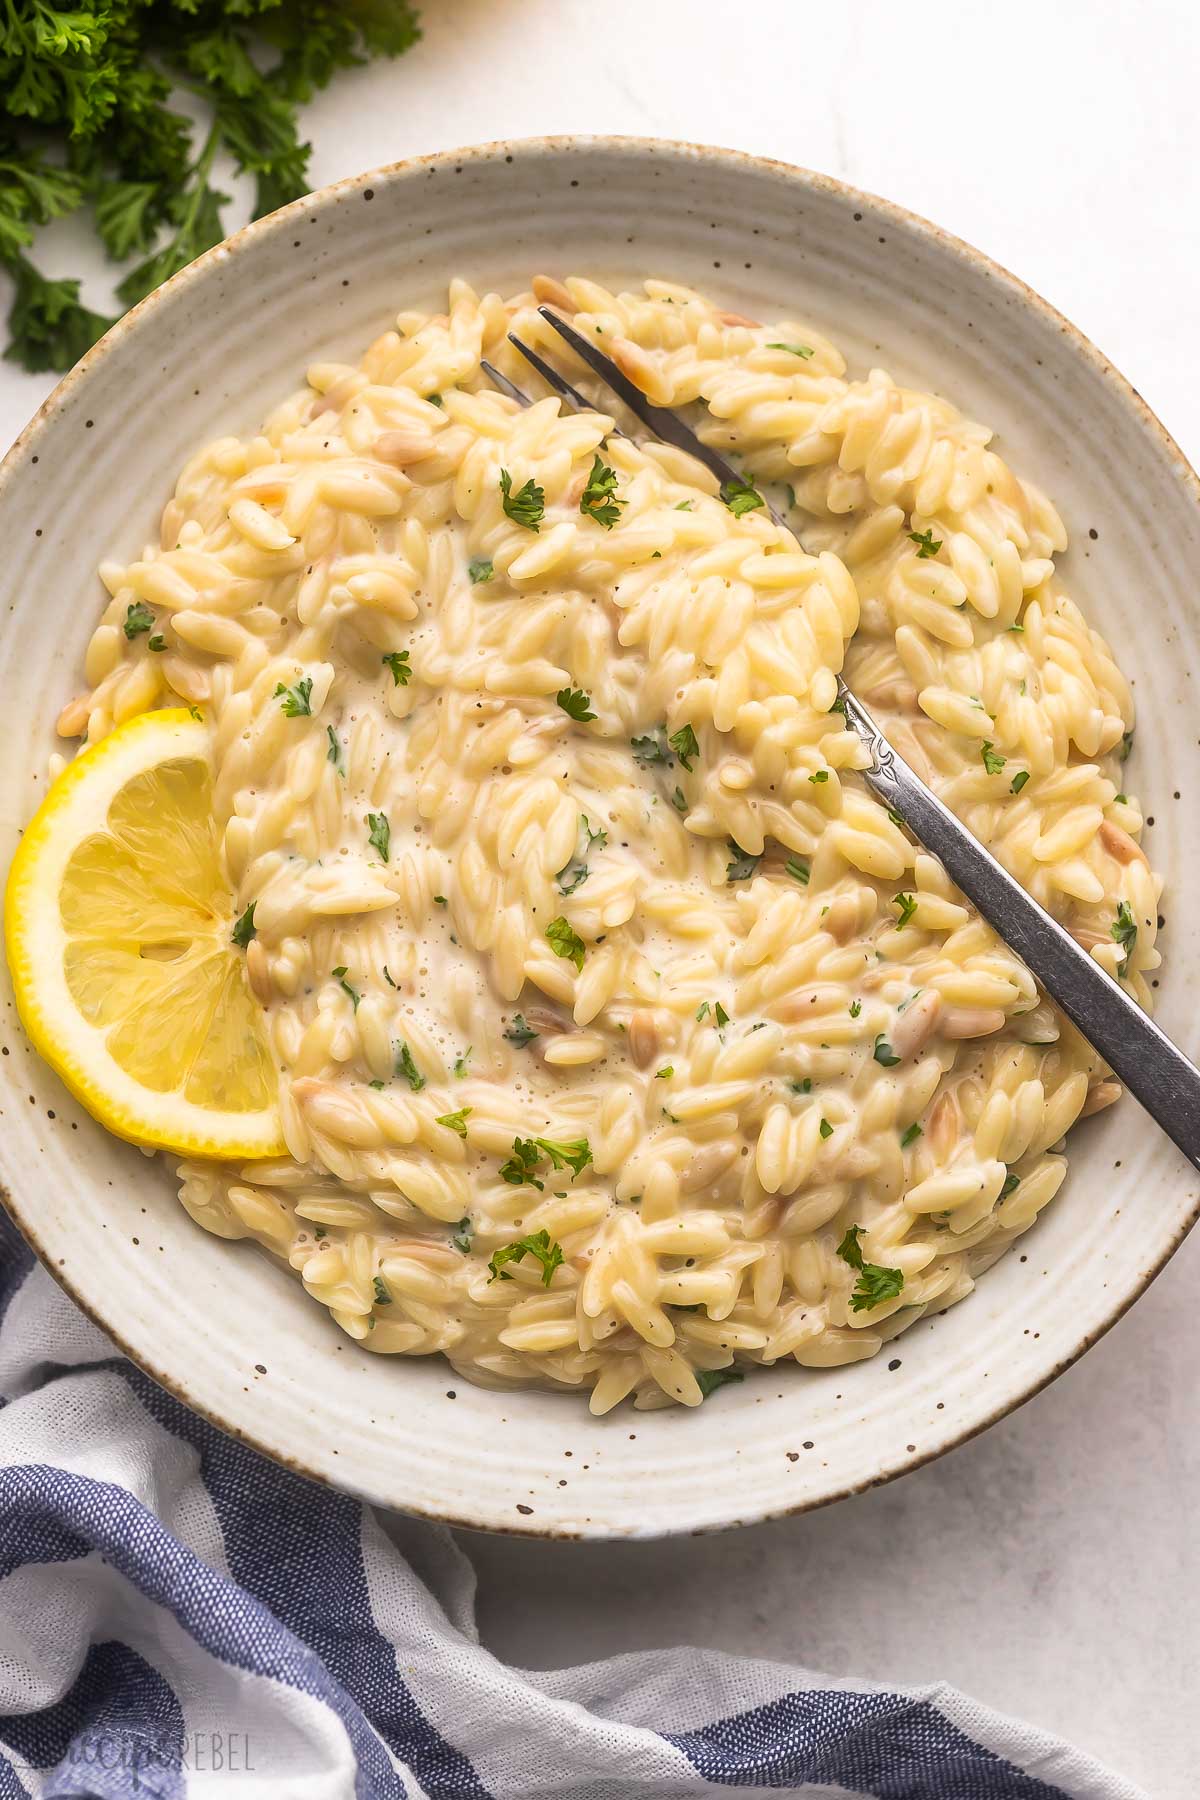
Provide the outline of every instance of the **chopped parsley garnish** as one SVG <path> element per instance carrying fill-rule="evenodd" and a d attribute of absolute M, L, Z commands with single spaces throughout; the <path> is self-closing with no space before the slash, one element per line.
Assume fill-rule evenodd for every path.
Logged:
<path fill-rule="evenodd" d="M 505 1039 L 518 1047 L 525 1047 L 532 1041 L 539 1037 L 540 1033 L 528 1025 L 522 1014 L 518 1013 L 513 1016 L 512 1024 L 502 1034 Z"/>
<path fill-rule="evenodd" d="M 673 1065 L 667 1065 L 656 1072 L 655 1080 L 664 1080 L 670 1078 L 674 1073 Z"/>
<path fill-rule="evenodd" d="M 471 584 L 483 584 L 491 581 L 494 577 L 494 565 L 492 559 L 481 558 L 471 560 L 468 565 L 468 574 Z"/>
<path fill-rule="evenodd" d="M 668 741 L 683 768 L 691 773 L 692 765 L 691 759 L 699 755 L 699 745 L 692 724 L 686 724 L 670 736 Z"/>
<path fill-rule="evenodd" d="M 915 1121 L 903 1133 L 900 1140 L 901 1149 L 907 1148 L 923 1134 L 923 1127 Z"/>
<path fill-rule="evenodd" d="M 829 773 L 828 769 L 820 769 L 810 775 L 808 779 L 811 784 L 823 784 L 829 781 Z"/>
<path fill-rule="evenodd" d="M 591 698 L 584 690 L 566 688 L 558 691 L 556 698 L 558 706 L 571 718 L 579 722 L 587 722 L 595 719 L 597 715 L 591 709 Z"/>
<path fill-rule="evenodd" d="M 155 615 L 148 605 L 142 602 L 127 606 L 123 628 L 126 638 L 132 640 L 139 635 L 152 631 L 155 623 Z"/>
<path fill-rule="evenodd" d="M 827 1139 L 833 1135 L 834 1127 L 826 1118 L 822 1117 L 820 1121 L 819 1132 L 822 1139 Z"/>
<path fill-rule="evenodd" d="M 707 1399 L 715 1390 L 724 1385 L 741 1382 L 744 1378 L 743 1373 L 731 1367 L 712 1370 L 694 1370 L 695 1378 L 703 1398 Z M 679 1307 L 673 1310 L 687 1310 Z"/>
<path fill-rule="evenodd" d="M 1132 750 L 1134 733 L 1132 729 L 1123 734 L 1117 753 L 1118 760 L 1123 763 L 1127 760 Z"/>
<path fill-rule="evenodd" d="M 792 1080 L 789 1084 L 791 1091 L 798 1094 L 806 1095 L 811 1093 L 812 1089 L 812 1078 L 806 1077 L 798 1080 Z"/>
<path fill-rule="evenodd" d="M 813 348 L 806 345 L 780 342 L 771 342 L 766 347 L 786 352 L 803 359 L 811 359 L 815 353 Z"/>
<path fill-rule="evenodd" d="M 470 1254 L 472 1247 L 473 1234 L 471 1221 L 469 1216 L 464 1216 L 458 1223 L 457 1229 L 451 1240 L 455 1248 L 465 1255 Z"/>
<path fill-rule="evenodd" d="M 426 1084 L 426 1080 L 417 1068 L 411 1050 L 405 1041 L 397 1040 L 394 1049 L 394 1074 L 405 1078 L 413 1092 L 419 1092 Z"/>
<path fill-rule="evenodd" d="M 620 511 L 628 503 L 616 497 L 616 471 L 604 463 L 600 455 L 596 453 L 589 477 L 581 496 L 579 510 L 581 514 L 592 519 L 607 529 L 612 529 L 619 520 Z"/>
<path fill-rule="evenodd" d="M 560 1245 L 550 1239 L 546 1229 L 501 1247 L 494 1252 L 489 1262 L 489 1284 L 497 1279 L 508 1280 L 512 1278 L 508 1273 L 505 1265 L 511 1262 L 520 1262 L 528 1254 L 541 1263 L 543 1285 L 548 1288 L 551 1284 L 554 1272 L 563 1263 L 563 1253 Z"/>
<path fill-rule="evenodd" d="M 152 652 L 157 653 L 164 653 L 167 649 L 167 641 L 164 635 L 160 634 L 155 634 L 148 638 L 147 648 Z"/>
<path fill-rule="evenodd" d="M 934 557 L 942 547 L 942 540 L 935 540 L 930 529 L 923 532 L 910 531 L 907 535 L 910 541 L 918 546 L 917 555 L 918 560 Z"/>
<path fill-rule="evenodd" d="M 907 925 L 914 915 L 917 907 L 917 899 L 914 893 L 908 892 L 894 894 L 892 903 L 898 908 L 898 915 L 897 928 L 902 929 Z"/>
<path fill-rule="evenodd" d="M 232 941 L 237 947 L 246 948 L 250 942 L 256 935 L 256 927 L 254 921 L 256 902 L 252 902 L 234 924 L 231 935 Z"/>
<path fill-rule="evenodd" d="M 1020 1177 L 1010 1172 L 1006 1176 L 999 1195 L 999 1199 L 1003 1200 L 1013 1193 L 1020 1186 Z"/>
<path fill-rule="evenodd" d="M 587 1139 L 581 1139 L 561 1143 L 538 1137 L 534 1141 L 542 1152 L 549 1158 L 554 1169 L 571 1168 L 575 1176 L 579 1175 L 585 1167 L 592 1162 L 592 1155 Z"/>
<path fill-rule="evenodd" d="M 888 818 L 894 825 L 901 829 L 906 829 L 906 822 L 900 813 L 888 806 L 885 810 Z"/>
<path fill-rule="evenodd" d="M 372 1090 L 382 1091 L 386 1085 L 383 1080 L 377 1078 L 372 1080 L 367 1084 Z"/>
<path fill-rule="evenodd" d="M 785 872 L 802 885 L 807 886 L 810 880 L 810 867 L 796 858 L 789 858 L 785 865 Z"/>
<path fill-rule="evenodd" d="M 886 1301 L 898 1297 L 904 1287 L 904 1276 L 902 1271 L 864 1262 L 859 1241 L 864 1229 L 858 1225 L 849 1227 L 837 1249 L 838 1256 L 858 1272 L 858 1279 L 850 1298 L 851 1309 L 856 1312 L 872 1309 Z"/>
<path fill-rule="evenodd" d="M 385 654 L 382 658 L 382 663 L 390 669 L 395 686 L 407 686 L 411 678 L 410 655 L 407 651 Z"/>
<path fill-rule="evenodd" d="M 329 747 L 327 753 L 327 761 L 341 772 L 342 768 L 342 756 L 341 745 L 334 728 L 331 724 L 327 729 L 327 736 Z"/>
<path fill-rule="evenodd" d="M 587 1138 L 562 1143 L 542 1138 L 522 1139 L 518 1137 L 513 1139 L 513 1154 L 499 1169 L 500 1178 L 512 1185 L 529 1184 L 542 1191 L 545 1184 L 537 1176 L 536 1172 L 543 1160 L 548 1159 L 555 1170 L 570 1168 L 577 1177 L 593 1159 Z"/>
<path fill-rule="evenodd" d="M 280 698 L 282 710 L 287 717 L 311 716 L 312 712 L 311 703 L 312 679 L 305 677 L 292 687 L 288 687 L 281 683 L 276 686 L 273 697 Z"/>
<path fill-rule="evenodd" d="M 1019 794 L 1030 778 L 1030 771 L 1021 771 L 1013 777 L 1010 786 L 1010 790 L 1014 795 Z"/>
<path fill-rule="evenodd" d="M 506 515 L 516 523 L 537 534 L 544 519 L 544 491 L 530 477 L 516 493 L 512 493 L 512 480 L 508 470 L 501 469 L 499 479 L 503 510 Z"/>
<path fill-rule="evenodd" d="M 695 503 L 691 500 L 685 500 L 676 504 L 674 510 L 681 511 L 692 511 Z"/>
<path fill-rule="evenodd" d="M 469 1072 L 469 1059 L 472 1053 L 473 1046 L 468 1046 L 466 1050 L 457 1057 L 453 1065 L 453 1075 L 459 1079 L 464 1079 Z"/>
<path fill-rule="evenodd" d="M 436 1117 L 435 1122 L 451 1130 L 464 1139 L 467 1135 L 466 1120 L 474 1108 L 467 1106 L 454 1112 Z"/>
<path fill-rule="evenodd" d="M 545 935 L 556 955 L 572 962 L 578 971 L 582 970 L 585 953 L 585 947 L 582 940 L 564 917 L 559 916 L 546 927 Z"/>
<path fill-rule="evenodd" d="M 677 785 L 671 796 L 671 805 L 682 815 L 688 812 L 688 802 L 681 789 Z"/>
<path fill-rule="evenodd" d="M 1000 772 L 1005 766 L 1007 759 L 995 751 L 993 745 L 990 741 L 984 741 L 981 747 L 981 759 L 987 775 L 994 775 Z"/>
<path fill-rule="evenodd" d="M 884 1034 L 879 1034 L 874 1041 L 873 1056 L 875 1061 L 884 1067 L 890 1067 L 898 1065 L 902 1059 L 894 1051 Z"/>
<path fill-rule="evenodd" d="M 763 498 L 752 484 L 738 477 L 734 477 L 720 484 L 720 497 L 733 516 L 739 517 L 750 511 L 766 506 Z"/>
<path fill-rule="evenodd" d="M 631 748 L 635 760 L 640 766 L 670 765 L 673 759 L 667 745 L 664 725 L 656 729 L 653 733 L 631 739 Z"/>
<path fill-rule="evenodd" d="M 744 851 L 731 839 L 728 845 L 731 858 L 726 868 L 726 880 L 730 883 L 753 878 L 762 860 L 762 853 L 754 854 Z"/>
<path fill-rule="evenodd" d="M 711 1014 L 718 1029 L 723 1029 L 729 1024 L 729 1014 L 719 1001 L 711 1005 L 706 1001 L 701 1004 L 695 1015 L 697 1022 L 701 1022 Z"/>
<path fill-rule="evenodd" d="M 1117 973 L 1122 977 L 1127 974 L 1130 959 L 1137 941 L 1138 929 L 1128 902 L 1122 901 L 1119 905 L 1116 918 L 1111 928 L 1111 937 L 1122 947 L 1123 957 Z"/>
<path fill-rule="evenodd" d="M 390 825 L 386 814 L 368 812 L 364 821 L 369 827 L 369 843 L 378 853 L 382 862 L 387 863 L 390 857 Z"/>
<path fill-rule="evenodd" d="M 361 995 L 345 978 L 347 974 L 347 968 L 344 964 L 332 970 L 333 977 L 337 978 L 342 989 L 350 997 L 355 1012 L 357 1011 L 361 1000 Z"/>
<path fill-rule="evenodd" d="M 858 1018 L 862 1010 L 862 1004 L 860 1000 L 856 999 L 849 1005 L 849 1016 L 852 1018 Z"/>
<path fill-rule="evenodd" d="M 381 1277 L 376 1276 L 373 1283 L 375 1300 L 378 1305 L 391 1304 L 392 1297 Z"/>
<path fill-rule="evenodd" d="M 448 900 L 446 896 L 438 894 L 433 896 L 433 903 L 445 909 L 448 905 Z"/>
<path fill-rule="evenodd" d="M 386 965 L 382 965 L 382 970 L 384 977 L 387 982 L 393 989 L 397 989 L 398 985 L 392 978 Z"/>

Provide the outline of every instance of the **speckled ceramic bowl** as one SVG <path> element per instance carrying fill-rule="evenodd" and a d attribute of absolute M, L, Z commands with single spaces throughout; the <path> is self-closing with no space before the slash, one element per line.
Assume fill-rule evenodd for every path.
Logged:
<path fill-rule="evenodd" d="M 1200 562 L 1200 490 L 1182 456 L 1125 381 L 1058 315 L 1012 277 L 921 220 L 821 177 L 727 152 L 626 140 L 538 141 L 412 161 L 318 193 L 257 224 L 191 266 L 119 324 L 56 391 L 0 471 L 6 624 L 0 649 L 6 752 L 0 780 L 0 851 L 5 861 L 42 792 L 56 711 L 78 685 L 81 656 L 100 602 L 95 563 L 141 545 L 191 448 L 217 434 L 248 430 L 318 356 L 354 356 L 401 305 L 435 304 L 452 272 L 507 290 L 535 271 L 585 271 L 623 283 L 653 271 L 701 284 L 753 316 L 800 311 L 826 324 L 860 371 L 874 363 L 950 397 L 997 429 L 1005 453 L 1056 498 L 1073 539 L 1063 572 L 1134 678 L 1142 714 L 1131 780 L 1152 814 L 1152 858 L 1167 876 L 1164 910 L 1200 879 L 1200 846 L 1182 824 L 1200 781 L 1192 670 L 1200 669 L 1200 633 L 1190 597 Z M 1042 1221 L 960 1307 L 918 1325 L 875 1361 L 825 1373 L 783 1366 L 757 1374 L 699 1409 L 591 1418 L 578 1397 L 475 1390 L 440 1360 L 385 1359 L 360 1352 L 262 1252 L 206 1236 L 177 1205 L 169 1168 L 110 1138 L 77 1108 L 26 1044 L 5 991 L 0 1033 L 0 1171 L 14 1215 L 53 1273 L 135 1361 L 206 1417 L 297 1469 L 383 1504 L 477 1527 L 559 1535 L 653 1535 L 718 1527 L 820 1504 L 896 1475 L 964 1440 L 1041 1388 L 1119 1317 L 1175 1248 L 1198 1212 L 1197 1177 L 1129 1100 L 1075 1134 L 1070 1182 Z M 1178 942 L 1168 928 L 1161 1019 L 1194 1053 L 1200 1033 L 1187 998 L 1200 978 L 1200 939 Z"/>

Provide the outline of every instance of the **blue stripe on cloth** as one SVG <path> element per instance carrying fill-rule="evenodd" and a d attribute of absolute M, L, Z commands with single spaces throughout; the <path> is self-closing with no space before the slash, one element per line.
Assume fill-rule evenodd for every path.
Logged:
<path fill-rule="evenodd" d="M 182 1775 L 184 1727 L 181 1705 L 166 1680 L 129 1646 L 115 1641 L 91 1645 L 72 1686 L 56 1703 L 37 1712 L 7 1718 L 3 1734 L 12 1751 L 36 1770 L 55 1769 L 43 1789 L 45 1800 L 85 1794 L 104 1800 L 125 1800 L 141 1794 L 157 1800 L 182 1800 L 185 1791 Z"/>
<path fill-rule="evenodd" d="M 14 1295 L 33 1266 L 35 1259 L 33 1253 L 6 1212 L 0 1207 L 0 1324 Z"/>
<path fill-rule="evenodd" d="M 192 1414 L 130 1364 L 117 1365 L 153 1418 L 200 1451 L 202 1478 L 221 1524 L 230 1574 L 319 1655 L 332 1674 L 358 1699 L 375 1730 L 416 1776 L 432 1800 L 491 1800 L 469 1760 L 449 1744 L 423 1714 L 399 1673 L 395 1648 L 376 1626 L 371 1609 L 361 1544 L 361 1506 L 357 1501 L 284 1470 Z"/>
<path fill-rule="evenodd" d="M 408 1800 L 407 1790 L 354 1701 L 324 1667 L 318 1656 L 275 1619 L 263 1604 L 217 1572 L 172 1536 L 149 1510 L 121 1487 L 51 1467 L 27 1465 L 0 1470 L 0 1524 L 7 1518 L 20 1528 L 37 1530 L 49 1521 L 70 1530 L 101 1555 L 145 1596 L 170 1612 L 201 1647 L 224 1662 L 282 1682 L 323 1702 L 341 1719 L 357 1760 L 356 1791 L 357 1800 Z M 6 1718 L 0 1736 L 9 1730 Z"/>
<path fill-rule="evenodd" d="M 1028 1775 L 974 1741 L 926 1701 L 909 1701 L 897 1695 L 830 1690 L 791 1693 L 772 1703 L 689 1732 L 661 1735 L 684 1754 L 702 1778 L 716 1785 L 768 1788 L 794 1787 L 807 1782 L 832 1785 L 879 1800 L 1071 1800 L 1064 1791 Z"/>

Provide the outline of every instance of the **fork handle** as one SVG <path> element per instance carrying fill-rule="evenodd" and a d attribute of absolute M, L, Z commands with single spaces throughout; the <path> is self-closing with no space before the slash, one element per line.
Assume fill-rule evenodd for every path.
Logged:
<path fill-rule="evenodd" d="M 1135 1001 L 1023 888 L 930 790 L 885 739 L 860 703 L 842 686 L 841 697 L 848 720 L 868 744 L 875 761 L 863 777 L 879 799 L 901 817 L 921 843 L 940 860 L 950 878 L 1029 968 L 1045 991 L 1102 1056 L 1122 1082 L 1194 1166 L 1200 1170 L 1200 1072 Z"/>

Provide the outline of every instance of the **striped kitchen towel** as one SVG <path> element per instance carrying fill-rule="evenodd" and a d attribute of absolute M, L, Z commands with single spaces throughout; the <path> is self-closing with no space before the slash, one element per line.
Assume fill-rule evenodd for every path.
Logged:
<path fill-rule="evenodd" d="M 389 1517 L 278 1467 L 199 1420 L 129 1364 L 75 1308 L 3 1221 L 0 1235 L 0 1798 L 224 1795 L 239 1800 L 659 1800 L 757 1788 L 783 1796 L 865 1796 L 899 1800 L 1142 1800 L 1133 1787 L 1064 1744 L 980 1707 L 948 1687 L 893 1689 L 695 1649 L 641 1652 L 551 1673 L 507 1668 L 480 1645 L 473 1618 L 473 1570 L 448 1530 Z"/>

